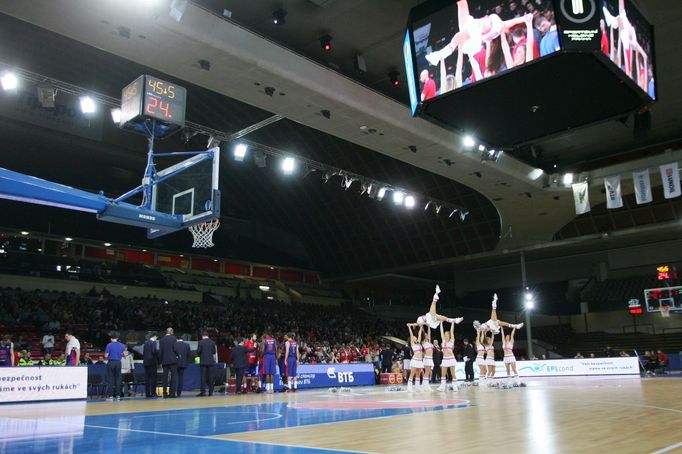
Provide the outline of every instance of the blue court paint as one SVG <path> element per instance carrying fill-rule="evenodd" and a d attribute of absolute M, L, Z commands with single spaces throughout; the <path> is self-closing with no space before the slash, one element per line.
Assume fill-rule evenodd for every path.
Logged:
<path fill-rule="evenodd" d="M 128 454 L 145 453 L 182 453 L 189 452 L 193 454 L 222 452 L 255 453 L 302 453 L 306 454 L 331 453 L 340 451 L 217 439 L 212 436 L 271 429 L 278 429 L 425 412 L 469 407 L 468 404 L 429 406 L 422 408 L 339 410 L 317 410 L 289 408 L 287 403 L 264 404 L 156 411 L 148 412 L 54 418 L 28 419 L 0 418 L 0 452 L 10 454 L 69 452 L 80 453 L 103 453 L 124 452 Z"/>

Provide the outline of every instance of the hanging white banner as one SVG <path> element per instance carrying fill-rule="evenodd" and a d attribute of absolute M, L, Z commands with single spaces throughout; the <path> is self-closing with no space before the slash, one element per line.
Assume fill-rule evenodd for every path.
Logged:
<path fill-rule="evenodd" d="M 610 209 L 622 208 L 623 204 L 621 188 L 621 181 L 620 176 L 612 176 L 610 177 L 606 177 L 604 180 L 607 202 L 607 208 Z"/>
<path fill-rule="evenodd" d="M 678 162 L 672 163 L 660 166 L 660 170 L 665 198 L 668 199 L 678 197 L 682 194 L 682 190 L 680 184 Z"/>
<path fill-rule="evenodd" d="M 581 182 L 579 183 L 574 183 L 572 186 L 574 197 L 575 207 L 577 215 L 583 214 L 589 212 L 591 209 L 589 200 L 588 187 L 588 182 Z"/>
<path fill-rule="evenodd" d="M 649 203 L 653 201 L 650 178 L 649 169 L 646 170 L 632 173 L 637 205 L 638 204 L 642 204 Z"/>

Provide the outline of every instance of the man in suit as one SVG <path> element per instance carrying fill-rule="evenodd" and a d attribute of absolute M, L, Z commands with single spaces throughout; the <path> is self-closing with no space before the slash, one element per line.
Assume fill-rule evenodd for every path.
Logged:
<path fill-rule="evenodd" d="M 386 344 L 380 354 L 381 360 L 381 373 L 390 373 L 392 368 L 393 360 L 393 350 Z"/>
<path fill-rule="evenodd" d="M 236 376 L 236 394 L 246 393 L 242 389 L 242 385 L 245 367 L 248 367 L 248 361 L 247 354 L 256 351 L 257 347 L 246 348 L 244 344 L 244 339 L 239 344 L 232 349 L 232 363 Z"/>
<path fill-rule="evenodd" d="M 197 356 L 199 357 L 200 373 L 201 384 L 199 396 L 205 396 L 206 385 L 208 388 L 208 395 L 212 397 L 214 389 L 214 385 L 212 377 L 212 369 L 216 363 L 215 359 L 215 355 L 217 351 L 215 342 L 208 337 L 208 334 L 205 330 L 202 334 L 202 339 L 199 341 L 197 349 Z"/>
<path fill-rule="evenodd" d="M 178 338 L 174 346 L 174 350 L 177 357 L 177 378 L 176 393 L 177 397 L 180 397 L 183 390 L 184 382 L 184 374 L 187 367 L 191 360 L 190 357 L 190 347 L 182 338 Z"/>
<path fill-rule="evenodd" d="M 465 376 L 466 381 L 474 382 L 474 362 L 476 358 L 476 352 L 473 346 L 468 339 L 464 339 L 463 342 L 464 346 L 463 350 L 463 354 L 465 362 Z"/>
<path fill-rule="evenodd" d="M 163 385 L 163 398 L 176 398 L 177 374 L 177 358 L 174 347 L 177 341 L 173 328 L 167 328 L 165 336 L 160 341 L 160 359 L 163 370 L 162 387 Z M 170 385 L 168 380 L 170 374 Z"/>
<path fill-rule="evenodd" d="M 149 333 L 148 339 L 143 346 L 143 364 L 145 372 L 145 392 L 146 398 L 159 398 L 156 393 L 157 373 L 159 355 L 157 343 L 158 336 L 154 333 Z"/>

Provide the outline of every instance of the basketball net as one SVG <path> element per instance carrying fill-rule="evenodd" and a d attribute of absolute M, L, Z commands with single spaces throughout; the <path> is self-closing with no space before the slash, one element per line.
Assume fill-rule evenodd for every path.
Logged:
<path fill-rule="evenodd" d="M 213 219 L 213 220 L 201 223 L 195 224 L 189 227 L 189 229 L 193 236 L 194 240 L 192 247 L 197 248 L 209 248 L 214 246 L 212 239 L 213 233 L 219 228 L 220 224 L 219 219 Z"/>
<path fill-rule="evenodd" d="M 661 313 L 664 318 L 666 318 L 670 317 L 670 314 L 671 306 L 661 306 Z"/>

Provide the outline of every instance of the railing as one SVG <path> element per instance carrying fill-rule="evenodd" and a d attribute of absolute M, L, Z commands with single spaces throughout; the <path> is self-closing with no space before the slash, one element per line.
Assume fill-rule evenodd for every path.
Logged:
<path fill-rule="evenodd" d="M 622 326 L 623 335 L 624 334 L 628 333 L 628 329 L 629 329 L 633 330 L 630 332 L 634 333 L 641 332 L 641 328 L 648 327 L 651 329 L 644 331 L 648 334 L 656 334 L 655 324 L 632 324 L 630 325 L 626 325 Z"/>
<path fill-rule="evenodd" d="M 665 328 L 662 329 L 662 333 L 664 334 L 669 331 L 671 332 L 674 331 L 682 331 L 682 326 L 679 327 Z"/>

